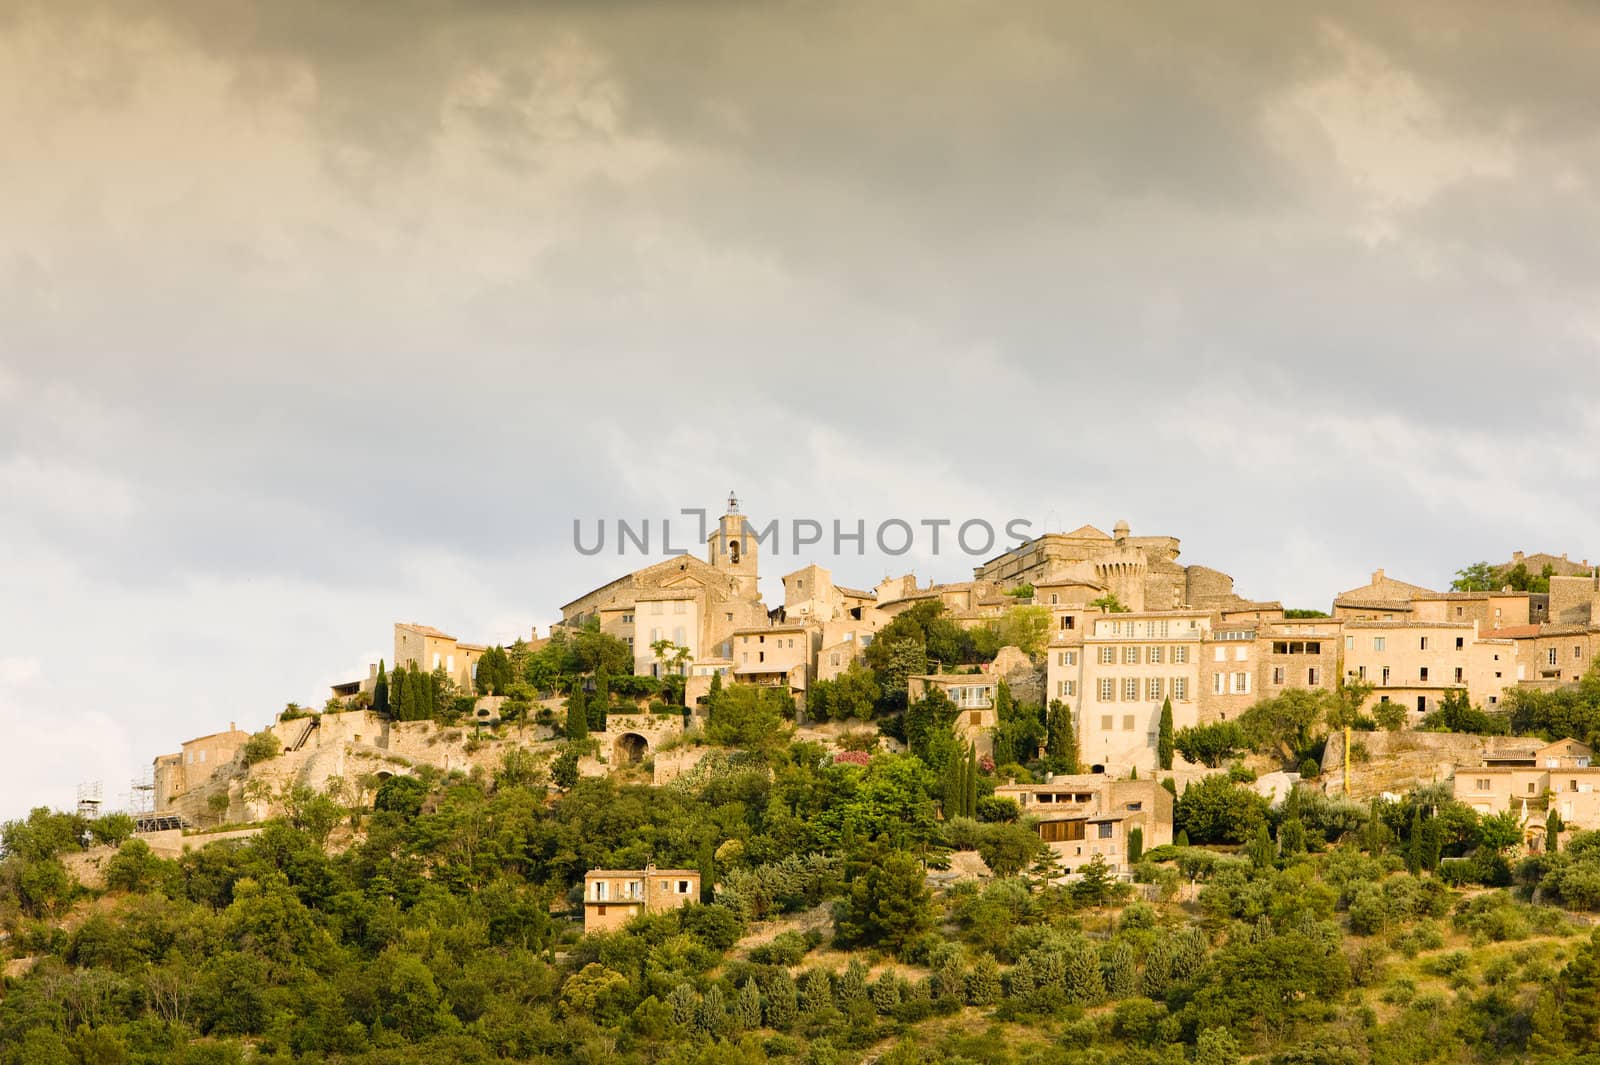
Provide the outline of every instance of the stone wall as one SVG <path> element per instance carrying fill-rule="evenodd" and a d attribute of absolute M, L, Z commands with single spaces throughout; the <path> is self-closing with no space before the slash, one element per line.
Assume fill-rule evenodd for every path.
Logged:
<path fill-rule="evenodd" d="M 1486 754 L 1517 742 L 1526 747 L 1527 740 L 1517 741 L 1512 738 L 1404 731 L 1395 733 L 1353 731 L 1349 795 L 1362 801 L 1385 793 L 1401 794 L 1416 786 L 1443 782 L 1452 778 L 1457 768 L 1479 765 Z M 1343 792 L 1343 735 L 1336 733 L 1329 737 L 1323 759 L 1321 780 L 1328 795 Z"/>

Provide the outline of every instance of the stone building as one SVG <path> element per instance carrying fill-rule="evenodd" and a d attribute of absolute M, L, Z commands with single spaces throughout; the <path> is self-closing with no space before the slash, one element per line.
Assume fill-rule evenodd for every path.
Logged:
<path fill-rule="evenodd" d="M 665 912 L 700 901 L 701 877 L 699 871 L 682 869 L 658 869 L 651 864 L 640 870 L 590 870 L 585 876 L 583 900 L 585 933 L 616 931 L 640 914 Z"/>
<path fill-rule="evenodd" d="M 992 582 L 1004 588 L 1074 579 L 1115 595 L 1125 607 L 1136 612 L 1194 608 L 1215 609 L 1237 602 L 1231 576 L 1203 566 L 1186 566 L 1179 563 L 1180 540 L 1169 536 L 1132 536 L 1127 522 L 1119 521 L 1109 535 L 1089 524 L 1067 533 L 1047 533 L 993 558 L 974 569 L 975 580 Z"/>
<path fill-rule="evenodd" d="M 1499 592 L 1453 592 L 1420 594 L 1412 597 L 1412 619 L 1419 621 L 1476 622 L 1482 632 L 1526 626 L 1537 621 L 1533 594 L 1507 590 Z"/>
<path fill-rule="evenodd" d="M 239 729 L 231 722 L 228 730 L 195 738 L 183 743 L 179 752 L 156 757 L 153 764 L 154 801 L 156 813 L 168 812 L 177 798 L 209 782 L 219 768 L 229 765 L 238 751 L 250 738 L 250 734 Z"/>
<path fill-rule="evenodd" d="M 1080 649 L 1052 643 L 1047 664 L 1047 690 L 1052 693 L 1066 689 L 1072 650 L 1078 650 L 1077 702 L 1072 704 L 1078 724 L 1080 759 L 1104 772 L 1155 771 L 1160 715 L 1164 701 L 1171 699 L 1175 730 L 1199 724 L 1200 649 L 1211 631 L 1212 615 L 1204 611 L 1167 611 L 1100 615 L 1093 618 Z"/>
<path fill-rule="evenodd" d="M 1338 618 L 1363 621 L 1386 620 L 1406 620 L 1414 613 L 1414 600 L 1418 597 L 1436 597 L 1440 594 L 1430 589 L 1389 577 L 1383 568 L 1374 571 L 1367 585 L 1341 592 L 1333 600 L 1333 615 Z"/>
<path fill-rule="evenodd" d="M 395 623 L 393 668 L 403 670 L 414 663 L 421 672 L 431 672 L 442 667 L 456 685 L 464 691 L 474 691 L 477 664 L 486 648 L 482 645 L 462 642 L 438 629 L 418 623 Z"/>
<path fill-rule="evenodd" d="M 1600 571 L 1584 574 L 1551 576 L 1549 584 L 1547 621 L 1559 625 L 1587 625 L 1600 623 Z"/>
<path fill-rule="evenodd" d="M 1040 838 L 1049 846 L 1067 873 L 1074 873 L 1099 854 L 1112 872 L 1123 874 L 1130 870 L 1129 845 L 1133 829 L 1139 829 L 1144 851 L 1173 842 L 1173 799 L 1170 793 L 1154 779 L 1118 780 L 1102 775 L 1053 776 L 1039 784 L 1006 784 L 996 787 L 995 797 L 1016 800 L 1025 818 L 1037 825 Z"/>
<path fill-rule="evenodd" d="M 576 628 L 593 621 L 634 650 L 635 671 L 647 675 L 659 673 L 661 665 L 650 645 L 661 638 L 691 650 L 685 672 L 694 675 L 693 662 L 726 662 L 733 654 L 732 642 L 735 631 L 766 625 L 769 615 L 759 593 L 759 544 L 733 497 L 707 539 L 705 561 L 687 554 L 668 558 L 626 574 L 563 605 L 561 625 Z"/>
<path fill-rule="evenodd" d="M 1477 622 L 1379 621 L 1354 620 L 1344 624 L 1344 668 L 1347 676 L 1375 687 L 1369 704 L 1391 701 L 1402 703 L 1416 718 L 1437 708 L 1440 700 L 1451 691 L 1464 690 L 1472 702 L 1489 710 L 1498 707 L 1504 689 L 1515 685 L 1516 645 L 1512 640 L 1481 637 Z"/>
<path fill-rule="evenodd" d="M 1583 830 L 1600 829 L 1600 767 L 1592 765 L 1593 751 L 1586 745 L 1569 738 L 1540 746 L 1532 740 L 1527 751 L 1501 750 L 1485 756 L 1481 765 L 1456 769 L 1453 786 L 1454 797 L 1482 815 L 1515 811 L 1521 816 L 1531 839 L 1542 837 L 1546 811 L 1554 808 L 1566 828 Z"/>

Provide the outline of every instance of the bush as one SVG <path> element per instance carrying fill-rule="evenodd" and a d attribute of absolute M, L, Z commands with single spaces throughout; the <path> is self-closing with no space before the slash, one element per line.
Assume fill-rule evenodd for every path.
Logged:
<path fill-rule="evenodd" d="M 277 756 L 281 753 L 281 744 L 277 737 L 271 730 L 267 729 L 253 734 L 242 748 L 244 765 L 253 766 Z"/>
<path fill-rule="evenodd" d="M 976 809 L 978 820 L 988 823 L 1014 822 L 1020 819 L 1021 813 L 1019 804 L 1013 799 L 989 795 L 980 797 L 977 801 Z"/>

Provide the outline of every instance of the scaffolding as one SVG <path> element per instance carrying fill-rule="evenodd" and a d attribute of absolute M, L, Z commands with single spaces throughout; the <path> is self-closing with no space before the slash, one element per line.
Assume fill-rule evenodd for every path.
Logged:
<path fill-rule="evenodd" d="M 153 766 L 145 766 L 141 775 L 130 780 L 130 786 L 128 804 L 128 812 L 136 817 L 153 813 L 155 809 L 155 791 Z"/>
<path fill-rule="evenodd" d="M 100 781 L 92 781 L 79 783 L 77 791 L 77 812 L 78 816 L 94 820 L 100 816 L 102 807 L 102 785 Z"/>

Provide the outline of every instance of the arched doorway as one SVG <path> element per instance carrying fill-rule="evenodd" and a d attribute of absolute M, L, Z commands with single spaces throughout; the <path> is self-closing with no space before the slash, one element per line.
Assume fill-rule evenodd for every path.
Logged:
<path fill-rule="evenodd" d="M 630 732 L 619 736 L 614 743 L 613 765 L 634 765 L 642 761 L 648 752 L 648 742 L 642 735 Z"/>

